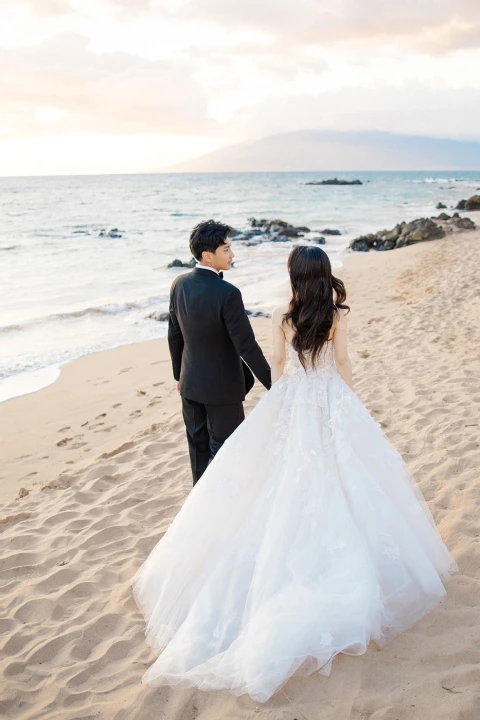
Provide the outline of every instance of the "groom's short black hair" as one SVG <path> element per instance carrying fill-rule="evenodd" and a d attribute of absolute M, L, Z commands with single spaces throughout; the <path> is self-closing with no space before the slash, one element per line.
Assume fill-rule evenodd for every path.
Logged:
<path fill-rule="evenodd" d="M 198 224 L 192 231 L 190 237 L 190 249 L 192 254 L 197 261 L 201 260 L 203 251 L 215 253 L 218 247 L 224 243 L 233 230 L 230 226 L 213 220 L 208 220 Z"/>

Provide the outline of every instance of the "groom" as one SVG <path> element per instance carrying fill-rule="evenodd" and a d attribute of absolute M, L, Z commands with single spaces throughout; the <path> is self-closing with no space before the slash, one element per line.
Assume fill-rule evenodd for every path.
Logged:
<path fill-rule="evenodd" d="M 232 230 L 229 226 L 210 220 L 196 225 L 190 236 L 190 251 L 199 264 L 189 273 L 181 275 L 172 283 L 170 298 L 168 338 L 174 376 L 182 400 L 183 416 L 186 428 L 194 486 L 218 450 L 244 419 L 243 401 L 254 383 L 252 371 L 267 389 L 271 386 L 270 368 L 256 340 L 244 307 L 239 289 L 223 279 L 223 272 L 230 269 L 234 255 L 229 238 Z"/>

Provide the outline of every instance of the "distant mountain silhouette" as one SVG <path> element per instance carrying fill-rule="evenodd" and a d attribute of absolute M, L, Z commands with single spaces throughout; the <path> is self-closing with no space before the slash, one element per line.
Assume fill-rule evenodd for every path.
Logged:
<path fill-rule="evenodd" d="M 480 142 L 402 135 L 373 131 L 352 132 L 308 130 L 278 134 L 261 139 L 232 145 L 191 160 L 183 162 L 166 169 L 171 172 L 232 172 L 297 171 L 414 170 L 469 170 L 480 169 Z"/>

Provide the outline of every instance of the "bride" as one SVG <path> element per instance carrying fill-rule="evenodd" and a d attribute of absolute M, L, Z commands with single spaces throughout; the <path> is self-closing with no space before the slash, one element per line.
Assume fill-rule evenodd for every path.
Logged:
<path fill-rule="evenodd" d="M 317 671 L 328 676 L 335 654 L 363 655 L 371 639 L 381 648 L 394 635 L 411 627 L 445 597 L 444 581 L 458 569 L 441 538 L 425 501 L 399 454 L 389 446 L 386 437 L 352 390 L 351 366 L 347 351 L 347 308 L 344 284 L 332 275 L 329 258 L 319 247 L 295 247 L 287 261 L 293 293 L 288 307 L 276 309 L 273 315 L 274 350 L 271 388 L 217 454 L 166 533 L 135 576 L 135 595 L 147 621 L 147 640 L 160 655 L 143 678 L 148 685 L 194 686 L 203 690 L 222 690 L 238 695 L 248 693 L 255 701 L 266 702 L 294 673 L 307 675 Z"/>

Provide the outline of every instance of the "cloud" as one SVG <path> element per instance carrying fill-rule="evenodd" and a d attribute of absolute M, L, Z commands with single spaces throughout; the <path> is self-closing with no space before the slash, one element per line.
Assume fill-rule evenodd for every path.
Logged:
<path fill-rule="evenodd" d="M 229 3 L 222 0 L 187 0 L 177 10 L 186 18 L 209 18 L 222 24 L 226 30 L 239 26 L 260 28 L 288 45 L 302 43 L 327 46 L 339 43 L 357 45 L 389 43 L 403 47 L 424 48 L 428 51 L 439 52 L 461 47 L 473 47 L 478 45 L 480 25 L 480 3 L 476 0 L 457 0 L 456 4 L 448 0 L 404 0 L 395 3 L 382 0 L 336 0 L 296 0 L 295 4 L 288 0 L 244 0 L 240 3 Z"/>
<path fill-rule="evenodd" d="M 44 154 L 69 143 L 52 138 L 74 138 L 80 133 L 112 138 L 112 149 L 123 138 L 140 134 L 145 139 L 130 147 L 141 147 L 143 153 L 152 136 L 183 137 L 192 149 L 203 138 L 207 147 L 286 131 L 310 128 L 369 129 L 459 137 L 478 137 L 480 124 L 480 3 L 476 0 L 458 0 L 455 6 L 448 0 L 406 0 L 396 3 L 379 0 L 295 0 L 244 0 L 238 4 L 221 0 L 20 0 L 0 1 L 0 62 L 4 71 L 0 76 L 0 137 L 27 148 L 31 138 L 46 139 Z M 86 142 L 82 147 L 99 147 Z"/>
<path fill-rule="evenodd" d="M 116 134 L 142 132 L 201 134 L 209 134 L 216 123 L 207 117 L 207 96 L 191 76 L 191 67 L 186 62 L 149 61 L 124 53 L 95 54 L 87 50 L 88 40 L 75 35 L 62 35 L 38 47 L 0 51 L 0 64 L 8 70 L 0 75 L 0 94 L 2 101 L 0 112 L 0 127 L 4 136 L 20 137 L 71 132 L 99 132 Z M 61 111 L 56 122 L 38 124 L 38 108 L 52 108 Z"/>
<path fill-rule="evenodd" d="M 72 12 L 72 7 L 69 0 L 16 0 L 15 5 L 18 6 L 22 6 L 33 11 L 37 17 L 47 17 L 59 15 L 66 13 Z"/>

